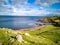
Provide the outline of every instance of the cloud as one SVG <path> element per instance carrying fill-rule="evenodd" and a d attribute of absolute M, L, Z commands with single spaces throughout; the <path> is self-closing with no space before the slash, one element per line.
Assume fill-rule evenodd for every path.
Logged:
<path fill-rule="evenodd" d="M 36 0 L 35 3 L 35 4 L 43 6 L 49 6 L 55 3 L 59 2 L 59 0 Z"/>
<path fill-rule="evenodd" d="M 19 10 L 14 8 L 13 11 L 15 13 L 11 13 L 11 15 L 18 16 L 43 16 L 49 14 L 50 14 L 50 12 L 45 10 L 34 10 L 36 9 L 28 10 Z"/>
<path fill-rule="evenodd" d="M 0 15 L 13 15 L 17 16 L 15 15 L 20 16 L 44 16 L 50 14 L 57 13 L 55 14 L 60 14 L 57 9 L 57 11 L 53 10 L 55 11 L 51 10 L 45 10 L 44 7 L 47 7 L 55 3 L 60 2 L 57 0 L 35 0 L 35 3 L 34 4 L 30 4 L 29 5 L 28 0 L 0 0 Z M 40 6 L 37 6 L 38 5 Z"/>

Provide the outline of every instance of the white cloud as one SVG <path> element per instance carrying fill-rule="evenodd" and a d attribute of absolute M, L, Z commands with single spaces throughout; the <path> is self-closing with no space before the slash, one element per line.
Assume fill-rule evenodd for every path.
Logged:
<path fill-rule="evenodd" d="M 53 11 L 45 10 L 44 11 L 44 7 L 47 6 L 48 6 L 54 3 L 58 2 L 58 0 L 37 0 L 35 1 L 35 5 L 39 4 L 40 6 L 36 8 L 36 7 L 33 6 L 28 4 L 28 0 L 10 0 L 12 1 L 12 5 L 11 6 L 8 0 L 0 0 L 0 14 L 3 15 L 11 15 L 24 16 L 43 16 L 48 14 L 57 13 L 55 14 L 60 14 L 60 13 L 56 12 L 58 11 L 55 11 L 51 10 Z M 8 3 L 6 4 L 8 5 L 4 5 L 4 2 Z"/>
<path fill-rule="evenodd" d="M 39 5 L 38 4 L 42 6 L 49 6 L 55 3 L 59 2 L 59 0 L 36 0 L 35 3 L 35 4 Z"/>
<path fill-rule="evenodd" d="M 45 10 L 34 10 L 36 9 L 28 10 L 19 10 L 14 8 L 13 11 L 14 13 L 11 14 L 13 15 L 17 16 L 15 15 L 20 16 L 43 16 L 47 14 L 49 14 L 51 13 Z"/>

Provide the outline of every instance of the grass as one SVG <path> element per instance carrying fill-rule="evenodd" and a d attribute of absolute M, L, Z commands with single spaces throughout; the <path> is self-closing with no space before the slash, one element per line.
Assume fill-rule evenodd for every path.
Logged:
<path fill-rule="evenodd" d="M 25 33 L 27 32 L 23 33 L 19 31 L 10 30 L 6 28 L 7 29 L 4 29 L 0 28 L 0 43 L 3 43 L 3 45 L 60 45 L 60 28 L 59 27 L 55 27 L 51 25 L 49 25 L 45 26 L 45 27 L 38 30 L 31 31 L 27 31 L 28 34 L 29 32 L 30 36 L 26 36 Z M 15 35 L 20 35 L 18 34 L 22 35 L 22 36 L 24 40 L 24 42 L 18 42 L 15 37 L 17 36 Z M 9 40 L 11 36 L 12 37 L 14 38 L 14 42 L 10 42 Z"/>
<path fill-rule="evenodd" d="M 38 30 L 28 32 L 31 34 L 35 34 L 35 35 L 41 33 L 51 30 L 54 30 L 56 28 L 54 27 L 55 26 L 49 25 L 43 28 Z M 33 32 L 34 32 L 35 33 L 33 33 Z"/>

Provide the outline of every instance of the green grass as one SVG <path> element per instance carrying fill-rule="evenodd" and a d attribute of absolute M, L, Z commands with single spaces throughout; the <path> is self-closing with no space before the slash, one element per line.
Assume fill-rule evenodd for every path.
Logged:
<path fill-rule="evenodd" d="M 33 31 L 31 31 L 28 33 L 35 35 L 33 34 L 37 35 L 35 34 L 39 35 L 37 34 L 42 33 L 50 30 L 54 30 L 56 28 L 54 26 L 50 25 L 47 26 L 41 29 Z"/>
<path fill-rule="evenodd" d="M 0 28 L 0 43 L 3 43 L 3 45 L 60 45 L 60 28 L 59 27 L 55 27 L 51 25 L 47 25 L 49 26 L 45 26 L 45 27 L 38 30 L 32 31 L 30 31 L 26 32 L 30 34 L 30 36 L 26 36 L 25 33 L 19 32 L 21 31 L 17 31 L 6 29 L 4 29 Z M 19 34 L 22 35 L 22 36 L 24 40 L 24 42 L 18 42 L 15 37 L 17 37 L 15 36 Z M 10 42 L 9 40 L 11 36 L 14 37 L 14 42 Z M 26 42 L 26 43 L 25 44 L 25 42 Z"/>

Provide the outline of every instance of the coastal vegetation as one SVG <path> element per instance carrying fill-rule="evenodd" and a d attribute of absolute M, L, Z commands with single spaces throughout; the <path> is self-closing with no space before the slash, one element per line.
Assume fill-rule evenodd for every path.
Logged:
<path fill-rule="evenodd" d="M 59 26 L 60 28 L 60 17 L 56 16 L 52 16 L 54 17 L 49 17 L 47 18 L 48 22 L 49 22 L 53 25 L 55 26 Z"/>
<path fill-rule="evenodd" d="M 47 24 L 52 24 L 52 25 L 60 27 L 60 17 L 58 16 L 54 16 L 50 17 L 47 17 L 41 20 L 38 20 L 38 22 L 43 22 Z"/>
<path fill-rule="evenodd" d="M 4 28 L 0 28 L 0 45 L 60 45 L 60 28 L 58 27 L 56 27 L 52 25 L 48 25 L 40 29 L 36 30 L 30 30 L 32 31 L 29 30 L 21 32 L 22 31 L 17 31 L 10 29 Z"/>

